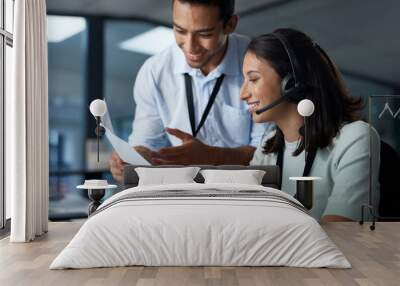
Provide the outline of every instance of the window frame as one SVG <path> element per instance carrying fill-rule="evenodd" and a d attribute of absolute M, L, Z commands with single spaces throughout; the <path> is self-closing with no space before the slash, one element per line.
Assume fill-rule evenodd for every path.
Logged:
<path fill-rule="evenodd" d="M 86 20 L 87 28 L 86 41 L 87 45 L 84 61 L 85 65 L 84 70 L 85 83 L 83 96 L 85 97 L 86 106 L 88 106 L 92 100 L 99 98 L 104 98 L 105 92 L 105 43 L 104 39 L 106 31 L 106 22 L 111 20 L 120 21 L 144 22 L 159 26 L 172 27 L 166 23 L 138 17 L 115 17 L 103 15 L 91 15 L 83 13 L 68 13 L 47 11 L 47 16 L 64 16 L 81 17 Z M 95 171 L 79 170 L 65 171 L 61 170 L 53 171 L 50 170 L 49 177 L 66 177 L 78 174 L 82 175 L 84 179 L 93 179 L 101 177 L 106 173 L 102 171 Z M 86 112 L 86 116 L 84 120 L 86 139 L 91 138 L 95 138 L 94 130 L 96 125 L 90 112 Z M 68 220 L 77 218 L 79 217 L 71 217 L 59 219 L 56 217 L 51 217 L 49 213 L 49 221 Z M 80 217 L 78 218 L 83 218 L 87 215 Z"/>

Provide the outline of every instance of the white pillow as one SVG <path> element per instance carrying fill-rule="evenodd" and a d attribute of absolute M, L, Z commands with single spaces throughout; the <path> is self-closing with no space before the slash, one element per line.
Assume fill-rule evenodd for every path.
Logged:
<path fill-rule="evenodd" d="M 140 186 L 157 185 L 174 184 L 195 183 L 194 179 L 201 168 L 197 167 L 191 167 L 169 168 L 153 168 L 139 167 L 134 169 L 138 175 L 139 179 L 138 185 Z"/>
<path fill-rule="evenodd" d="M 240 184 L 257 185 L 261 185 L 264 176 L 266 172 L 262 170 L 223 170 L 207 169 L 200 172 L 204 178 L 206 183 L 231 183 Z"/>

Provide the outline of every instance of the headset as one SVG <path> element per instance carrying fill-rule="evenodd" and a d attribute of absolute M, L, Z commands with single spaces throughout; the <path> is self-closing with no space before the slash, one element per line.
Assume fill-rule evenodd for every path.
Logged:
<path fill-rule="evenodd" d="M 290 48 L 283 36 L 276 33 L 271 33 L 271 35 L 277 39 L 281 43 L 285 50 L 288 56 L 290 63 L 292 71 L 287 74 L 282 80 L 281 85 L 281 97 L 270 104 L 256 110 L 256 114 L 258 115 L 269 110 L 285 101 L 297 103 L 304 99 L 306 94 L 310 89 L 310 85 L 302 82 L 299 77 L 300 73 L 297 69 L 298 65 L 295 54 L 293 52 Z"/>

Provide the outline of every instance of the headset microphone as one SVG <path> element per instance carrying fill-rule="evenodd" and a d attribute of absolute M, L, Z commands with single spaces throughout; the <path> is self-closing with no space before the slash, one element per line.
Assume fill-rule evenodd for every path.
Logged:
<path fill-rule="evenodd" d="M 310 89 L 310 86 L 303 84 L 299 82 L 296 83 L 293 75 L 290 73 L 283 78 L 281 85 L 281 97 L 270 104 L 261 108 L 256 111 L 257 116 L 258 115 L 271 109 L 285 101 L 296 103 L 300 102 L 305 97 L 305 93 Z"/>
<path fill-rule="evenodd" d="M 278 99 L 272 103 L 257 110 L 256 111 L 255 113 L 258 115 L 271 109 L 277 105 L 278 105 L 284 101 L 286 100 L 286 98 L 282 96 L 282 97 Z"/>
<path fill-rule="evenodd" d="M 254 112 L 258 115 L 271 109 L 285 101 L 290 102 L 297 104 L 298 103 L 303 99 L 305 98 L 305 96 L 306 92 L 310 90 L 310 86 L 302 84 L 295 84 L 295 86 L 294 87 L 286 88 L 284 87 L 288 87 L 288 83 L 287 77 L 291 77 L 289 75 L 283 79 L 282 84 L 281 97 L 270 104 L 263 107 L 259 109 Z"/>

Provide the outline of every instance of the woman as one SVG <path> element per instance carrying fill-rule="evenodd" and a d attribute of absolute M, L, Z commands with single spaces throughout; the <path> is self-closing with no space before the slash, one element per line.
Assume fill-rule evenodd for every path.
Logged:
<path fill-rule="evenodd" d="M 292 176 L 300 176 L 304 175 L 321 177 L 322 180 L 314 182 L 314 201 L 311 215 L 322 221 L 338 221 L 359 220 L 361 212 L 361 205 L 368 202 L 368 196 L 370 177 L 374 203 L 378 200 L 379 137 L 375 130 L 370 128 L 368 124 L 360 120 L 358 113 L 362 107 L 361 99 L 352 98 L 345 87 L 339 72 L 324 51 L 302 32 L 291 29 L 278 29 L 273 33 L 260 36 L 252 40 L 248 47 L 243 66 L 244 81 L 241 92 L 241 99 L 247 102 L 255 122 L 276 122 L 276 131 L 266 135 L 256 152 L 250 164 L 255 165 L 282 165 L 282 190 L 292 195 L 295 194 L 296 184 L 288 178 Z M 314 102 L 315 110 L 311 116 L 306 118 L 306 136 L 304 136 L 304 118 L 297 112 L 297 102 L 305 98 Z M 308 164 L 305 163 L 305 145 Z M 265 108 L 271 104 L 277 104 L 271 108 Z M 370 153 L 372 164 L 370 173 Z"/>

